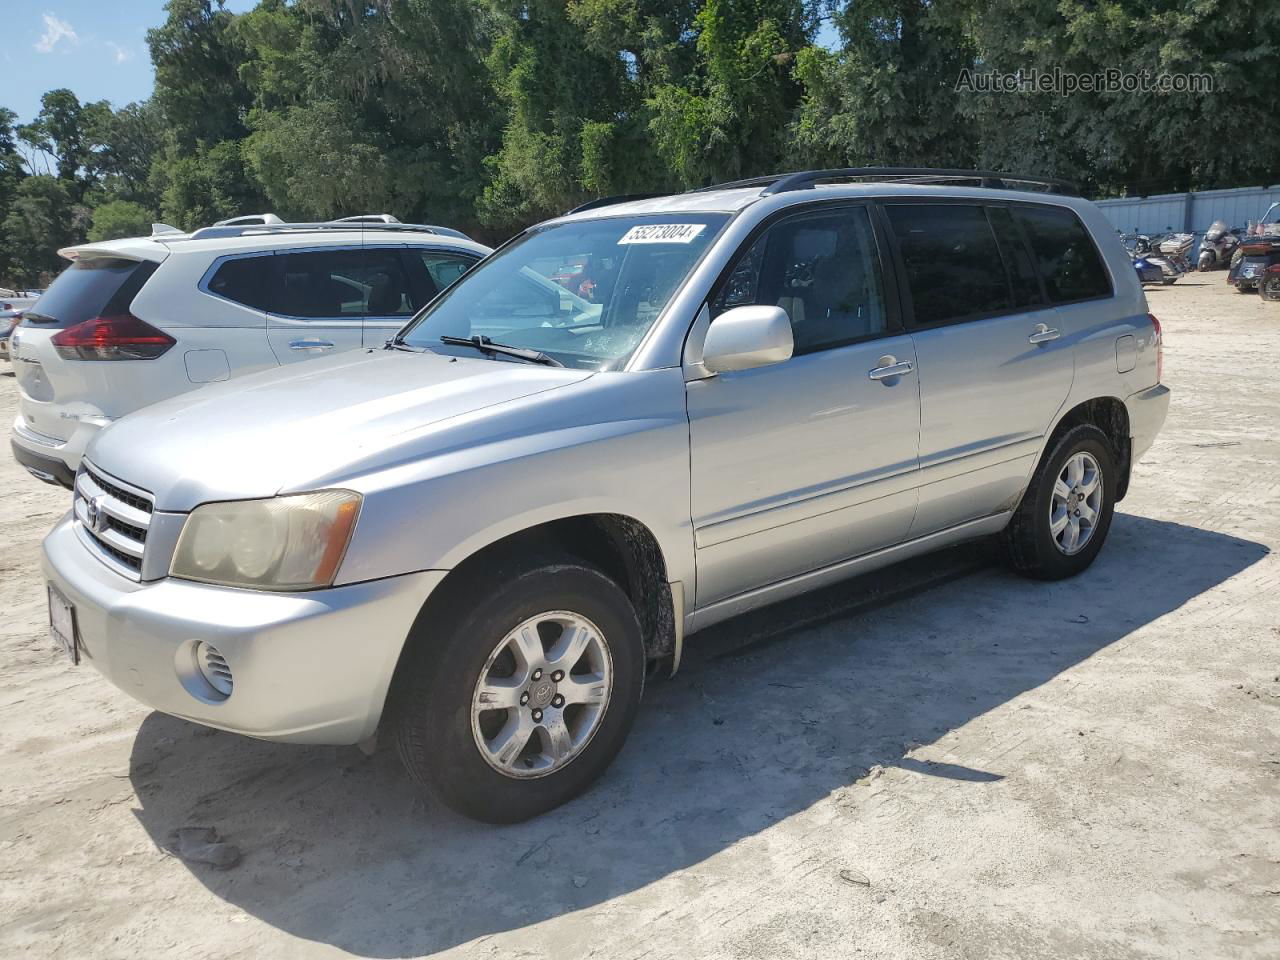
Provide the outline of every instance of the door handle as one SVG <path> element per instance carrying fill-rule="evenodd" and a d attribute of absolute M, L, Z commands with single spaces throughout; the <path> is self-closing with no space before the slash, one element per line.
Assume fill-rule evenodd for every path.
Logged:
<path fill-rule="evenodd" d="M 1039 344 L 1058 339 L 1062 335 L 1058 329 L 1048 327 L 1045 323 L 1040 323 L 1036 325 L 1035 331 L 1028 338 L 1028 342 L 1032 344 Z"/>
<path fill-rule="evenodd" d="M 290 341 L 289 346 L 292 350 L 312 352 L 320 352 L 331 349 L 336 345 L 331 341 L 316 339 L 301 339 Z"/>
<path fill-rule="evenodd" d="M 881 381 L 902 376 L 911 373 L 914 369 L 914 364 L 910 361 L 897 361 L 893 356 L 884 356 L 878 361 L 881 365 L 870 370 L 868 375 L 871 380 Z"/>

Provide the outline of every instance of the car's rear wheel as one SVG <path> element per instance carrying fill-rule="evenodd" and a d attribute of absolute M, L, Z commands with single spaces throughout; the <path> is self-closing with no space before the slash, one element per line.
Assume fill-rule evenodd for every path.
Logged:
<path fill-rule="evenodd" d="M 410 774 L 456 812 L 490 823 L 519 822 L 546 812 L 578 795 L 600 776 L 622 747 L 639 706 L 644 678 L 644 650 L 637 618 L 626 594 L 604 573 L 575 559 L 544 559 L 532 562 L 511 561 L 454 587 L 459 593 L 447 599 L 452 616 L 418 625 L 398 678 L 392 721 L 399 753 Z"/>
<path fill-rule="evenodd" d="M 1092 563 L 1108 534 L 1114 508 L 1116 475 L 1114 452 L 1106 435 L 1096 427 L 1087 424 L 1073 427 L 1056 440 L 1039 463 L 1022 501 L 1006 529 L 1004 539 L 1011 565 L 1019 572 L 1038 579 L 1053 580 L 1077 575 Z"/>

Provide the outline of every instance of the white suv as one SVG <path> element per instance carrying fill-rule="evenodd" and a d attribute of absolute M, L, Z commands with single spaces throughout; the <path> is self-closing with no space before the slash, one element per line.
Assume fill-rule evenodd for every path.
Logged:
<path fill-rule="evenodd" d="M 101 428 L 129 412 L 205 384 L 325 354 L 381 345 L 427 302 L 491 251 L 455 230 L 377 220 L 315 224 L 256 223 L 219 225 L 184 233 L 159 225 L 151 237 L 84 244 L 59 251 L 71 264 L 27 313 L 11 344 L 20 397 L 11 439 L 14 457 L 36 477 L 70 487 L 86 444 Z"/>

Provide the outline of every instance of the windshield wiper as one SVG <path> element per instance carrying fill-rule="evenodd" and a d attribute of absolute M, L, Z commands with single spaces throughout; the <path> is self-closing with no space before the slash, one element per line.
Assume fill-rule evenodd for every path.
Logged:
<path fill-rule="evenodd" d="M 25 323 L 29 323 L 40 324 L 57 322 L 55 317 L 43 314 L 28 311 L 23 314 L 23 319 Z"/>
<path fill-rule="evenodd" d="M 385 341 L 384 345 L 384 349 L 393 349 L 408 352 L 421 353 L 420 349 L 408 345 L 401 336 L 396 336 Z"/>
<path fill-rule="evenodd" d="M 563 363 L 540 351 L 515 347 L 492 342 L 488 336 L 477 335 L 469 338 L 449 336 L 440 336 L 440 342 L 448 345 L 469 346 L 479 351 L 513 357 L 534 363 L 556 367 L 565 367 Z"/>

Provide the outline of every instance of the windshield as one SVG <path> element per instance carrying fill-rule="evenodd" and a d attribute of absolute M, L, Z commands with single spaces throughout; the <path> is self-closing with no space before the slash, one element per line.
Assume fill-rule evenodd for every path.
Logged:
<path fill-rule="evenodd" d="M 442 344 L 440 337 L 487 337 L 494 343 L 540 351 L 566 366 L 602 370 L 622 367 L 728 218 L 728 214 L 669 214 L 592 219 L 537 228 L 483 262 L 453 285 L 407 328 L 399 342 L 448 354 L 469 354 L 469 348 Z"/>

